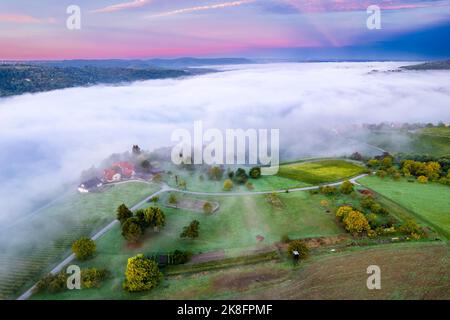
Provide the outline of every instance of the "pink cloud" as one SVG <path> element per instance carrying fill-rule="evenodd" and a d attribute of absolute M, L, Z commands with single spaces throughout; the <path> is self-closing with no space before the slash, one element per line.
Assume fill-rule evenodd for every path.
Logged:
<path fill-rule="evenodd" d="M 50 23 L 54 23 L 57 21 L 53 18 L 50 18 L 42 19 L 27 15 L 19 14 L 11 14 L 5 13 L 7 14 L 0 14 L 0 22 L 17 23 L 21 24 L 25 24 Z"/>
<path fill-rule="evenodd" d="M 152 1 L 150 0 L 134 0 L 134 1 L 122 3 L 117 4 L 98 9 L 92 11 L 90 12 L 97 13 L 108 13 L 125 10 L 129 9 L 142 7 L 150 3 Z"/>

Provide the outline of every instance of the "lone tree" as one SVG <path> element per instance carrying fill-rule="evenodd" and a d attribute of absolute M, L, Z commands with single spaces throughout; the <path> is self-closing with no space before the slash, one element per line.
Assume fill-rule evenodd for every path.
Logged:
<path fill-rule="evenodd" d="M 135 217 L 134 217 L 127 219 L 122 226 L 122 234 L 126 240 L 130 241 L 131 242 L 137 242 L 141 236 L 142 236 L 143 232 L 139 219 Z"/>
<path fill-rule="evenodd" d="M 222 179 L 223 173 L 224 172 L 222 168 L 218 166 L 212 166 L 208 171 L 208 175 L 211 180 L 215 180 L 218 181 Z"/>
<path fill-rule="evenodd" d="M 120 222 L 122 224 L 129 218 L 133 217 L 133 213 L 125 204 L 121 204 L 117 209 L 117 218 Z"/>
<path fill-rule="evenodd" d="M 92 257 L 94 254 L 96 250 L 96 246 L 95 242 L 91 239 L 84 237 L 82 237 L 74 242 L 72 245 L 72 250 L 78 260 L 84 261 Z"/>
<path fill-rule="evenodd" d="M 203 206 L 203 212 L 206 214 L 211 214 L 213 210 L 213 207 L 211 203 L 209 202 L 205 202 Z"/>
<path fill-rule="evenodd" d="M 173 205 L 177 205 L 178 201 L 178 200 L 175 194 L 174 193 L 170 193 L 168 200 L 168 203 Z"/>
<path fill-rule="evenodd" d="M 126 279 L 123 285 L 124 289 L 130 292 L 136 292 L 149 290 L 157 286 L 160 282 L 162 278 L 162 274 L 159 270 L 157 263 L 151 259 L 147 258 L 144 255 L 140 254 L 130 258 L 129 257 L 125 274 Z"/>
<path fill-rule="evenodd" d="M 354 185 L 349 181 L 345 181 L 341 184 L 340 188 L 340 192 L 344 194 L 349 194 L 353 192 L 354 190 Z"/>
<path fill-rule="evenodd" d="M 198 237 L 199 235 L 199 221 L 195 220 L 193 220 L 189 225 L 183 228 L 183 232 L 180 235 L 181 238 L 188 238 L 193 239 Z"/>
<path fill-rule="evenodd" d="M 253 179 L 257 179 L 261 177 L 261 168 L 259 167 L 254 167 L 252 168 L 251 168 L 249 172 L 249 176 Z"/>
<path fill-rule="evenodd" d="M 235 173 L 233 178 L 236 183 L 240 184 L 244 184 L 247 182 L 248 178 L 248 176 L 245 170 L 241 168 L 238 168 Z"/>
<path fill-rule="evenodd" d="M 300 240 L 294 240 L 290 242 L 288 248 L 288 253 L 291 255 L 295 254 L 294 253 L 294 251 L 297 251 L 300 259 L 305 259 L 309 254 L 309 249 L 306 245 L 304 241 Z"/>
<path fill-rule="evenodd" d="M 233 180 L 227 179 L 224 182 L 223 186 L 223 190 L 228 191 L 232 190 L 234 186 L 233 182 L 231 181 Z"/>

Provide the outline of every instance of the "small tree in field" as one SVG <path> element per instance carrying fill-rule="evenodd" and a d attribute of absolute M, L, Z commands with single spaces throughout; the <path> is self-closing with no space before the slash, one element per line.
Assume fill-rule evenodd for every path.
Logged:
<path fill-rule="evenodd" d="M 188 226 L 184 227 L 183 231 L 180 235 L 181 238 L 188 238 L 193 239 L 198 237 L 199 235 L 199 221 L 195 220 L 193 220 Z"/>
<path fill-rule="evenodd" d="M 213 207 L 211 203 L 209 202 L 205 202 L 203 206 L 203 212 L 206 214 L 211 214 L 213 210 Z"/>
<path fill-rule="evenodd" d="M 428 183 L 428 179 L 427 177 L 422 175 L 423 176 L 419 176 L 417 179 L 418 182 L 422 184 L 424 184 Z"/>
<path fill-rule="evenodd" d="M 349 194 L 353 192 L 354 190 L 354 186 L 350 181 L 346 181 L 342 183 L 340 187 L 340 192 L 344 194 Z"/>
<path fill-rule="evenodd" d="M 130 292 L 136 292 L 149 290 L 157 286 L 160 282 L 162 278 L 162 274 L 159 270 L 158 266 L 156 262 L 140 254 L 136 256 L 130 258 L 129 257 L 125 274 L 126 279 L 123 285 L 124 289 Z"/>
<path fill-rule="evenodd" d="M 72 250 L 78 260 L 84 261 L 92 257 L 94 254 L 96 250 L 96 246 L 95 242 L 91 239 L 84 237 L 82 237 L 73 243 L 72 248 Z"/>
<path fill-rule="evenodd" d="M 178 200 L 175 194 L 174 193 L 170 193 L 168 200 L 168 203 L 172 205 L 177 205 L 178 201 Z"/>
<path fill-rule="evenodd" d="M 223 186 L 223 190 L 228 191 L 232 190 L 234 185 L 232 181 L 233 180 L 227 179 L 224 182 Z"/>
<path fill-rule="evenodd" d="M 117 209 L 117 218 L 120 222 L 122 225 L 129 217 L 130 219 L 133 215 L 133 213 L 125 204 L 121 204 Z"/>
<path fill-rule="evenodd" d="M 253 179 L 257 179 L 261 177 L 261 168 L 259 167 L 254 167 L 252 168 L 251 168 L 249 172 L 249 176 Z"/>
<path fill-rule="evenodd" d="M 306 258 L 309 254 L 309 249 L 306 245 L 304 241 L 300 240 L 294 240 L 290 242 L 288 248 L 288 253 L 291 255 L 293 255 L 294 251 L 297 251 L 299 254 L 299 258 L 302 259 Z"/>

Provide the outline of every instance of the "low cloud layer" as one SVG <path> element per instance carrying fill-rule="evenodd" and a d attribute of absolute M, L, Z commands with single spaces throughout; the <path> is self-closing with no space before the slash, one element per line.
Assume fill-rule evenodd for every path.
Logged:
<path fill-rule="evenodd" d="M 80 172 L 113 153 L 128 150 L 133 143 L 148 149 L 169 145 L 172 131 L 178 128 L 192 129 L 194 120 L 203 120 L 205 128 L 280 128 L 281 147 L 292 156 L 304 156 L 334 154 L 352 151 L 351 147 L 333 144 L 336 133 L 354 123 L 390 121 L 399 122 L 449 121 L 450 117 L 450 73 L 445 71 L 425 72 L 381 72 L 398 67 L 399 63 L 323 63 L 318 64 L 276 64 L 224 67 L 222 72 L 184 79 L 147 81 L 125 86 L 101 86 L 69 89 L 0 100 L 0 166 L 0 200 L 2 204 L 0 223 L 30 212 L 47 198 L 64 190 L 64 184 L 78 180 Z M 370 73 L 374 68 L 380 72 Z"/>

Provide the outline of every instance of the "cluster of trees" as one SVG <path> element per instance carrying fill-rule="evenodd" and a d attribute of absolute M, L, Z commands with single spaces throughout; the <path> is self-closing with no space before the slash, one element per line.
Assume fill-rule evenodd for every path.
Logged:
<path fill-rule="evenodd" d="M 449 169 L 450 163 L 450 159 L 445 158 L 440 158 L 438 159 L 426 156 L 418 156 L 417 158 L 423 159 L 425 161 L 421 161 L 414 159 L 408 159 L 401 155 L 396 159 L 389 155 L 385 155 L 384 157 L 370 160 L 367 162 L 367 166 L 371 169 L 376 169 L 376 175 L 382 178 L 390 176 L 395 180 L 399 180 L 402 176 L 407 177 L 416 177 L 418 182 L 422 183 L 426 183 L 429 181 L 437 181 L 443 184 L 450 185 L 450 173 Z M 442 167 L 441 163 L 446 167 Z"/>
<path fill-rule="evenodd" d="M 189 225 L 183 228 L 183 230 L 180 235 L 181 238 L 188 238 L 193 239 L 198 238 L 199 234 L 199 225 L 200 225 L 199 221 L 195 220 L 193 220 Z"/>
<path fill-rule="evenodd" d="M 42 292 L 55 293 L 62 292 L 67 290 L 67 286 L 68 274 L 63 270 L 59 272 L 54 274 L 49 274 L 42 278 L 37 284 L 35 288 L 35 292 Z M 110 273 L 107 269 L 87 268 L 89 269 L 81 269 L 81 288 L 99 288 L 104 280 L 109 277 Z"/>
<path fill-rule="evenodd" d="M 226 173 L 226 180 L 224 181 L 223 188 L 226 192 L 232 190 L 235 184 L 241 185 L 245 184 L 249 190 L 253 190 L 253 184 L 248 182 L 249 178 L 256 179 L 261 177 L 261 167 L 252 167 L 247 174 L 246 169 L 239 168 L 235 171 L 229 169 Z M 210 180 L 216 181 L 220 181 L 224 174 L 224 169 L 219 166 L 213 166 L 208 169 L 207 174 Z"/>
<path fill-rule="evenodd" d="M 125 273 L 125 280 L 123 284 L 124 289 L 130 292 L 136 292 L 149 290 L 157 286 L 160 282 L 163 276 L 159 270 L 158 265 L 152 258 L 148 258 L 141 254 L 138 255 L 130 258 L 129 257 Z"/>
<path fill-rule="evenodd" d="M 332 196 L 336 195 L 340 193 L 348 195 L 354 192 L 354 184 L 349 181 L 344 181 L 338 188 L 334 186 L 328 186 L 330 185 L 322 186 L 319 188 L 319 192 L 323 194 L 328 196 Z M 314 194 L 317 191 L 313 191 Z"/>
<path fill-rule="evenodd" d="M 117 212 L 117 218 L 120 222 L 122 227 L 122 234 L 124 238 L 131 242 L 137 242 L 148 227 L 153 227 L 156 232 L 165 225 L 165 215 L 163 211 L 158 207 L 151 207 L 144 209 L 137 210 L 135 214 L 130 210 L 123 204 L 118 207 Z"/>

